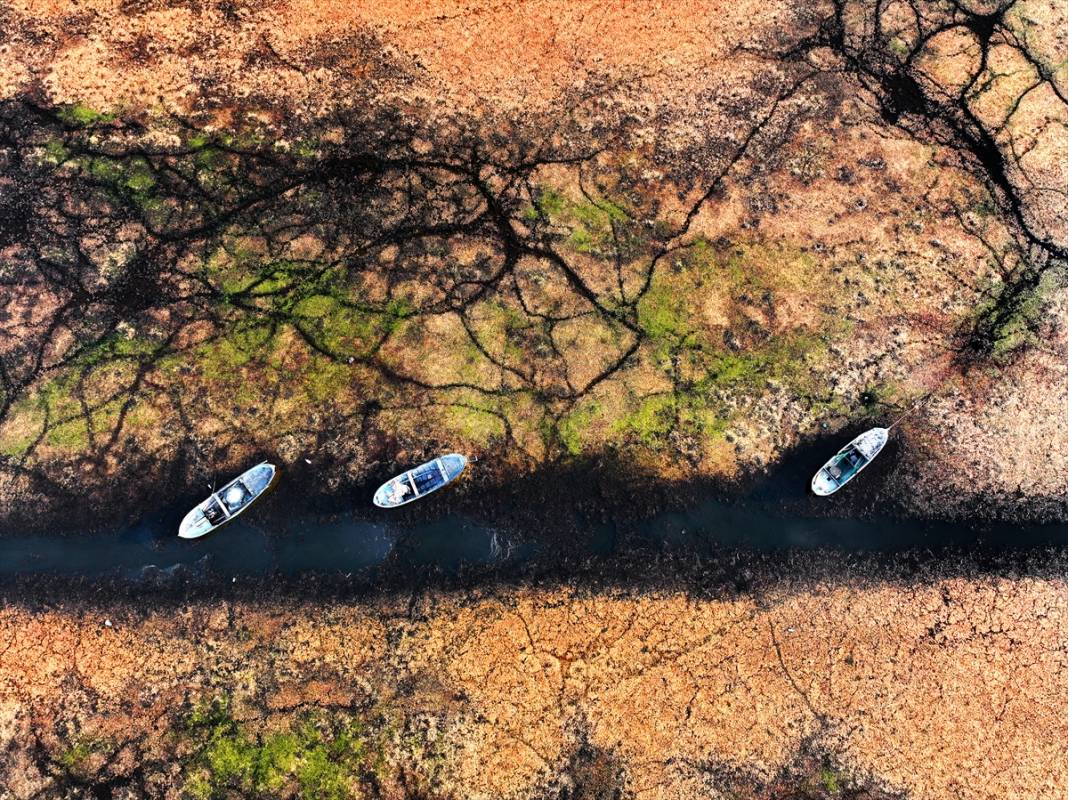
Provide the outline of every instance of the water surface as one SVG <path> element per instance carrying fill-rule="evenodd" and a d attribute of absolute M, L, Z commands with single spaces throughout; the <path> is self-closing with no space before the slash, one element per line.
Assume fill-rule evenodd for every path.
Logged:
<path fill-rule="evenodd" d="M 610 557 L 628 548 L 652 552 L 681 551 L 702 554 L 737 548 L 760 551 L 831 549 L 846 553 L 957 550 L 1004 551 L 1068 545 L 1068 524 L 1026 525 L 1003 523 L 981 525 L 883 517 L 807 516 L 755 498 L 734 502 L 717 499 L 623 523 L 576 519 L 565 537 L 540 537 L 536 531 L 519 531 L 454 514 L 407 525 L 362 507 L 340 514 L 303 513 L 279 519 L 277 497 L 267 497 L 254 509 L 210 535 L 191 542 L 175 536 L 183 509 L 169 509 L 117 532 L 59 536 L 11 534 L 0 538 L 0 576 L 33 573 L 100 575 L 120 574 L 132 578 L 189 568 L 236 576 L 313 573 L 371 574 L 380 567 L 419 570 L 433 567 L 449 574 L 469 565 L 520 564 L 533 559 Z"/>

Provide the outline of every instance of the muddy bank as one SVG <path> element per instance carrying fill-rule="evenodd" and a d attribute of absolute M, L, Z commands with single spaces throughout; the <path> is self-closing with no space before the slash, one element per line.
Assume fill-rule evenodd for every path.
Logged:
<path fill-rule="evenodd" d="M 860 479 L 831 498 L 817 498 L 807 489 L 811 469 L 840 443 L 836 437 L 823 437 L 791 454 L 766 475 L 743 482 L 695 481 L 671 485 L 648 475 L 621 475 L 624 465 L 603 463 L 544 470 L 503 487 L 490 487 L 478 461 L 457 484 L 421 503 L 391 513 L 368 506 L 369 489 L 316 496 L 298 481 L 284 481 L 239 520 L 205 539 L 190 542 L 176 538 L 177 523 L 198 497 L 145 511 L 127 526 L 112 521 L 106 528 L 68 527 L 70 520 L 40 519 L 39 532 L 12 528 L 0 541 L 0 581 L 17 595 L 141 595 L 157 601 L 220 589 L 223 597 L 256 597 L 265 588 L 287 595 L 348 597 L 378 590 L 403 593 L 419 586 L 456 587 L 508 585 L 515 580 L 545 585 L 659 589 L 697 586 L 744 591 L 758 583 L 920 579 L 989 575 L 1061 575 L 1068 526 L 987 518 L 977 513 L 965 519 L 919 518 L 894 495 L 894 482 L 902 468 L 903 448 L 894 441 Z"/>
<path fill-rule="evenodd" d="M 349 787 L 365 786 L 369 796 L 404 796 L 402 772 L 427 797 L 556 797 L 563 781 L 591 781 L 584 796 L 692 798 L 734 789 L 743 797 L 765 796 L 774 784 L 803 797 L 838 796 L 858 788 L 916 798 L 1056 798 L 1065 784 L 1065 726 L 1057 709 L 1068 699 L 1063 654 L 1068 619 L 1062 578 L 976 578 L 845 586 L 836 582 L 712 598 L 683 592 L 522 587 L 416 592 L 402 599 L 318 600 L 314 603 L 192 599 L 157 612 L 136 601 L 103 606 L 72 603 L 29 608 L 9 602 L 0 614 L 0 733 L 7 741 L 0 769 L 12 797 L 60 796 L 78 786 L 109 785 L 142 797 L 168 796 L 166 787 L 256 787 L 254 773 L 242 773 L 241 758 L 261 757 L 277 767 L 281 787 L 296 787 L 319 747 L 335 753 Z M 375 773 L 349 750 L 328 750 L 344 726 L 357 724 L 367 752 L 380 753 Z M 314 735 L 298 731 L 310 713 Z M 811 765 L 806 779 L 793 769 L 804 761 Z"/>
<path fill-rule="evenodd" d="M 407 465 L 377 468 L 368 480 L 346 482 L 338 477 L 336 466 L 320 458 L 308 465 L 302 458 L 282 471 L 278 483 L 247 515 L 257 527 L 284 535 L 295 520 L 342 519 L 414 529 L 455 516 L 503 530 L 514 542 L 539 541 L 562 547 L 591 535 L 591 530 L 610 526 L 624 536 L 656 517 L 691 514 L 711 501 L 796 520 L 832 517 L 881 520 L 898 519 L 906 529 L 944 522 L 957 524 L 961 531 L 943 543 L 951 549 L 965 539 L 967 531 L 1014 523 L 1029 526 L 1057 522 L 1068 517 L 1065 495 L 988 492 L 969 495 L 965 504 L 959 493 L 928 475 L 918 473 L 925 449 L 911 449 L 906 432 L 893 437 L 877 461 L 856 481 L 831 498 L 817 498 L 808 490 L 811 476 L 828 455 L 866 427 L 868 423 L 812 437 L 786 453 L 769 469 L 728 478 L 696 477 L 689 480 L 670 480 L 639 469 L 622 454 L 608 454 L 596 460 L 564 460 L 517 478 L 504 466 L 485 458 L 471 465 L 457 483 L 427 501 L 384 513 L 369 501 L 376 487 Z M 80 494 L 68 494 L 65 501 L 41 504 L 39 496 L 9 498 L 0 537 L 42 534 L 59 537 L 102 537 L 151 518 L 154 527 L 177 529 L 180 518 L 227 475 L 191 485 L 187 461 L 171 463 L 145 462 L 130 479 L 85 485 Z M 277 454 L 263 450 L 248 461 L 277 460 Z M 912 545 L 896 546 L 887 540 L 887 549 L 906 549 Z M 915 495 L 917 484 L 923 487 L 922 503 Z M 936 539 L 929 546 L 937 550 L 944 544 Z"/>

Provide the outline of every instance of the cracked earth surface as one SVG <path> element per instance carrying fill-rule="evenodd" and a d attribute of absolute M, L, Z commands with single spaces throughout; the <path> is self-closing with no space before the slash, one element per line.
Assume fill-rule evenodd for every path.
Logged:
<path fill-rule="evenodd" d="M 311 709 L 393 708 L 438 742 L 440 796 L 470 798 L 568 797 L 560 778 L 584 747 L 606 754 L 621 776 L 615 797 L 782 797 L 766 787 L 803 752 L 817 752 L 858 785 L 915 798 L 1061 798 L 1068 783 L 1065 585 L 1061 579 L 961 579 L 833 585 L 715 601 L 678 594 L 519 588 L 481 594 L 428 593 L 405 601 L 193 603 L 175 608 L 0 605 L 0 798 L 74 797 L 56 777 L 73 740 L 104 742 L 112 760 L 88 759 L 109 781 L 149 769 L 148 796 L 179 797 L 183 774 L 171 735 L 183 710 L 212 696 L 231 696 L 237 721 L 269 730 Z M 657 144 L 657 169 L 723 134 L 740 97 L 763 109 L 768 60 L 743 48 L 777 49 L 781 25 L 815 25 L 789 3 L 711 2 L 648 4 L 450 2 L 429 10 L 406 1 L 371 4 L 152 2 L 13 0 L 0 6 L 0 98 L 29 97 L 114 111 L 218 115 L 243 109 L 308 121 L 367 95 L 384 105 L 424 107 L 433 119 L 456 113 L 547 113 L 565 103 L 582 126 L 638 119 L 638 133 Z M 833 345 L 836 393 L 854 403 L 870 385 L 896 386 L 908 398 L 938 389 L 924 413 L 906 422 L 904 458 L 885 495 L 901 496 L 913 512 L 1064 517 L 1068 452 L 1063 425 L 1066 303 L 1062 284 L 1047 286 L 1037 345 L 1012 364 L 947 378 L 953 330 L 977 301 L 1009 239 L 1004 215 L 985 201 L 983 177 L 925 136 L 937 113 L 918 114 L 912 126 L 891 127 L 880 77 L 949 84 L 995 29 L 978 17 L 928 52 L 907 75 L 887 55 L 909 47 L 908 4 L 833 4 L 857 30 L 811 64 L 824 64 L 828 115 L 804 123 L 767 175 L 759 163 L 694 217 L 694 230 L 710 239 L 756 236 L 802 244 L 844 298 L 833 310 L 856 328 L 846 343 Z M 1003 100 L 1029 72 L 1033 49 L 1053 66 L 1019 102 L 1020 118 L 997 142 L 1024 155 L 1007 176 L 1027 202 L 1021 218 L 1050 241 L 1048 259 L 1063 245 L 1064 85 L 1064 3 L 1022 3 L 1000 24 L 987 103 Z M 710 474 L 769 465 L 819 422 L 774 386 L 718 461 L 701 467 Z M 881 9 L 904 36 L 865 56 L 866 9 Z M 773 306 L 787 320 L 812 316 L 818 298 L 791 291 Z M 746 299 L 747 327 L 769 327 L 757 298 Z M 866 79 L 867 92 L 839 79 L 851 70 Z M 705 313 L 714 327 L 725 313 L 711 301 Z M 948 4 L 930 4 L 928 17 L 936 22 Z M 724 775 L 743 775 L 743 793 Z"/>
<path fill-rule="evenodd" d="M 504 596 L 431 593 L 403 602 L 337 603 L 305 608 L 219 603 L 190 604 L 172 613 L 112 612 L 108 628 L 102 611 L 57 610 L 35 613 L 9 605 L 0 618 L 0 732 L 7 745 L 0 768 L 7 797 L 29 797 L 49 786 L 16 743 L 34 731 L 47 742 L 50 731 L 71 729 L 127 746 L 136 757 L 166 747 L 166 721 L 183 704 L 221 691 L 233 695 L 238 717 L 270 721 L 312 706 L 345 708 L 383 702 L 433 720 L 444 754 L 443 786 L 458 797 L 539 797 L 581 737 L 622 764 L 626 796 L 668 798 L 717 796 L 717 770 L 730 767 L 769 779 L 812 742 L 849 776 L 868 785 L 918 798 L 1057 798 L 1067 783 L 1068 726 L 1059 710 L 1068 698 L 1068 605 L 1061 580 L 953 580 L 922 586 L 826 587 L 756 599 L 698 600 L 679 594 L 577 594 L 571 591 L 523 589 Z"/>

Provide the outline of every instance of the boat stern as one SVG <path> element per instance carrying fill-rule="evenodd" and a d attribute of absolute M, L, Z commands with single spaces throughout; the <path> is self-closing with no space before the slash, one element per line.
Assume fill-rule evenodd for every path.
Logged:
<path fill-rule="evenodd" d="M 412 498 L 408 497 L 408 493 L 403 493 L 398 490 L 398 484 L 399 480 L 404 480 L 402 475 L 397 478 L 392 479 L 378 488 L 373 497 L 373 502 L 375 506 L 382 508 L 394 508 L 404 504 Z"/>
<path fill-rule="evenodd" d="M 201 507 L 199 505 L 187 513 L 180 524 L 178 536 L 185 539 L 193 539 L 201 537 L 212 530 L 213 526 L 205 516 Z"/>
<path fill-rule="evenodd" d="M 374 494 L 373 499 L 373 504 L 378 507 L 383 508 L 391 507 L 388 501 L 390 495 L 386 484 L 378 488 Z"/>
<path fill-rule="evenodd" d="M 833 479 L 827 472 L 825 468 L 821 468 L 813 478 L 811 484 L 811 488 L 814 494 L 818 496 L 827 496 L 834 493 L 840 488 L 840 484 Z"/>

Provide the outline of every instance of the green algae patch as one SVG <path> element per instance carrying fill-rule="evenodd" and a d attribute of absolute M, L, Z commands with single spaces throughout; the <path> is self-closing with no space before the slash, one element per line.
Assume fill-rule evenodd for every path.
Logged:
<path fill-rule="evenodd" d="M 591 444 L 591 432 L 598 420 L 603 420 L 603 407 L 596 401 L 586 401 L 581 403 L 572 411 L 560 419 L 556 427 L 556 432 L 561 443 L 567 453 L 573 456 L 581 455 Z"/>
<path fill-rule="evenodd" d="M 43 445 L 55 451 L 75 454 L 89 451 L 98 437 L 106 438 L 119 422 L 126 428 L 137 429 L 151 424 L 153 416 L 130 390 L 137 382 L 140 365 L 155 358 L 160 348 L 159 343 L 140 337 L 129 337 L 116 332 L 74 354 L 65 370 L 16 401 L 0 428 L 0 454 L 19 459 L 24 458 L 35 445 Z"/>
<path fill-rule="evenodd" d="M 398 762 L 406 766 L 401 782 L 415 780 L 426 786 L 442 763 L 439 750 L 417 733 L 402 733 L 388 712 L 363 716 L 347 713 L 312 711 L 290 721 L 285 727 L 256 731 L 234 719 L 229 698 L 223 697 L 199 703 L 186 715 L 176 734 L 192 755 L 184 760 L 182 770 L 182 796 L 191 800 L 213 800 L 240 795 L 246 797 L 300 798 L 304 800 L 353 800 L 378 794 L 371 788 L 392 777 L 386 774 Z"/>
<path fill-rule="evenodd" d="M 995 367 L 1005 365 L 1038 341 L 1040 329 L 1044 321 L 1043 312 L 1050 293 L 1063 282 L 1063 275 L 1054 270 L 1046 270 L 1032 283 L 1025 280 L 1009 285 L 1002 282 L 992 282 L 982 288 L 982 299 L 964 320 L 963 327 L 969 334 L 969 345 L 974 354 L 990 360 Z"/>
<path fill-rule="evenodd" d="M 286 730 L 260 734 L 250 733 L 232 718 L 227 700 L 212 700 L 208 707 L 195 710 L 186 721 L 186 735 L 199 745 L 199 751 L 185 766 L 184 796 L 197 800 L 230 796 L 234 790 L 248 796 L 295 796 L 325 800 L 342 800 L 359 796 L 360 777 L 372 767 L 374 753 L 360 721 L 328 719 L 325 715 L 309 714 Z"/>
<path fill-rule="evenodd" d="M 633 258 L 646 242 L 634 224 L 636 210 L 631 208 L 618 197 L 607 194 L 580 193 L 574 196 L 556 187 L 541 184 L 534 192 L 531 204 L 524 208 L 521 217 L 526 224 L 544 223 L 557 233 L 567 246 L 575 252 L 600 258 Z"/>
<path fill-rule="evenodd" d="M 494 407 L 480 404 L 478 398 L 468 402 L 456 402 L 447 404 L 444 411 L 446 425 L 466 440 L 486 447 L 496 438 L 504 435 L 505 427 L 501 413 Z"/>
<path fill-rule="evenodd" d="M 72 125 L 83 127 L 90 127 L 94 125 L 111 122 L 117 119 L 117 115 L 100 111 L 82 103 L 77 103 L 59 107 L 58 116 L 65 122 Z"/>

